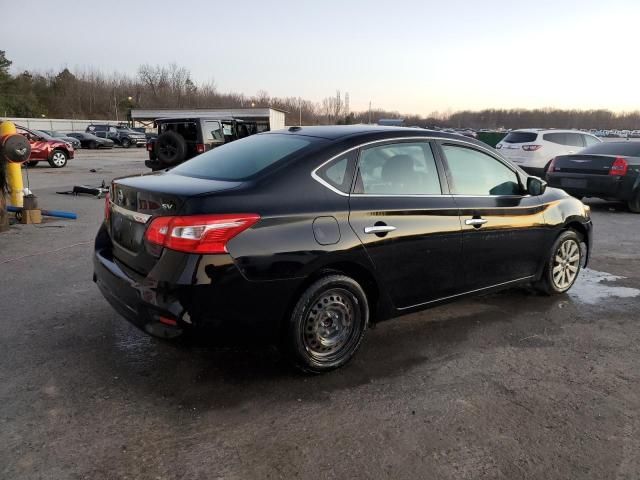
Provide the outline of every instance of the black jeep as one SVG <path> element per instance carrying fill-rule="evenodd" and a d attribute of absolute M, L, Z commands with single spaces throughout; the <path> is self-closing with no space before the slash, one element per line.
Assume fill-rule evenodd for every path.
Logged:
<path fill-rule="evenodd" d="M 240 139 L 259 132 L 258 123 L 244 121 L 230 117 L 219 118 L 205 117 L 190 117 L 186 118 L 165 118 L 156 120 L 158 136 L 148 140 L 146 147 L 149 154 L 149 160 L 145 161 L 145 165 L 154 171 L 169 168 L 179 164 L 199 154 L 234 140 Z"/>

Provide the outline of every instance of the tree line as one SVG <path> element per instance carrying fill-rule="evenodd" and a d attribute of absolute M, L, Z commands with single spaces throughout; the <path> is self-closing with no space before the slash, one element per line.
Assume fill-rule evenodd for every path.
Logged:
<path fill-rule="evenodd" d="M 413 115 L 379 109 L 356 112 L 349 111 L 347 101 L 339 91 L 319 102 L 315 102 L 297 97 L 271 97 L 264 89 L 251 96 L 240 93 L 218 91 L 214 82 L 197 83 L 192 80 L 189 70 L 174 64 L 166 65 L 141 65 L 135 76 L 119 74 L 105 74 L 96 70 L 71 71 L 66 68 L 59 72 L 25 72 L 10 74 L 11 61 L 7 59 L 4 51 L 0 51 L 0 117 L 34 117 L 126 120 L 130 108 L 224 108 L 273 107 L 286 112 L 286 125 L 348 124 L 377 122 L 381 118 L 404 118 L 406 126 L 468 128 L 483 129 L 540 127 L 545 128 L 624 129 L 640 129 L 640 112 L 617 113 L 608 110 L 510 109 L 490 109 L 479 111 L 435 112 L 427 116 Z"/>

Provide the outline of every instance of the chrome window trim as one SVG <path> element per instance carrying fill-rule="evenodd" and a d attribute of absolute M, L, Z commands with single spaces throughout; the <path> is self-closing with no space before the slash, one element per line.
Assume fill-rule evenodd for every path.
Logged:
<path fill-rule="evenodd" d="M 379 194 L 365 194 L 347 193 L 343 192 L 327 182 L 318 175 L 317 171 L 334 160 L 354 150 L 379 143 L 409 140 L 420 140 L 428 142 L 436 141 L 449 142 L 468 145 L 484 151 L 490 156 L 503 164 L 517 175 L 519 174 L 518 169 L 508 163 L 497 154 L 497 152 L 492 152 L 491 149 L 480 145 L 460 139 L 453 139 L 444 137 L 424 136 L 407 136 L 382 139 L 370 141 L 350 148 L 343 151 L 325 161 L 317 167 L 311 173 L 311 177 L 316 181 L 325 187 L 341 196 L 347 197 L 351 196 L 362 197 L 400 197 L 413 198 L 417 197 L 432 198 L 440 198 L 450 196 L 464 198 L 491 198 L 502 197 L 521 198 L 525 196 L 511 195 L 490 195 L 438 194 Z"/>

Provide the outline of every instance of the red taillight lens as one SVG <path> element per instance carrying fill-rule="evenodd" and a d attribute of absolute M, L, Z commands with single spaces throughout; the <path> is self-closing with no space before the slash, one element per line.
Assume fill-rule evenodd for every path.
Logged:
<path fill-rule="evenodd" d="M 152 152 L 153 150 L 153 144 L 151 143 L 147 143 L 146 145 L 146 149 L 148 152 Z"/>
<path fill-rule="evenodd" d="M 203 144 L 198 144 L 197 143 L 196 148 L 197 153 L 204 153 L 205 151 L 205 145 Z"/>
<path fill-rule="evenodd" d="M 628 167 L 628 163 L 625 159 L 621 157 L 617 157 L 614 162 L 609 171 L 609 175 L 619 176 L 623 176 L 627 174 Z"/>
<path fill-rule="evenodd" d="M 526 151 L 535 151 L 539 150 L 542 146 L 543 145 L 523 145 L 522 148 Z"/>
<path fill-rule="evenodd" d="M 555 165 L 556 157 L 552 158 L 547 169 L 547 172 L 554 172 L 555 170 Z"/>
<path fill-rule="evenodd" d="M 155 218 L 146 231 L 145 237 L 148 242 L 174 250 L 191 253 L 214 254 L 227 252 L 226 245 L 228 241 L 257 222 L 261 217 L 256 214 L 215 214 L 213 215 L 170 216 Z"/>
<path fill-rule="evenodd" d="M 105 195 L 105 199 L 104 216 L 105 221 L 109 221 L 110 217 L 111 210 L 110 203 L 110 195 L 108 191 Z"/>

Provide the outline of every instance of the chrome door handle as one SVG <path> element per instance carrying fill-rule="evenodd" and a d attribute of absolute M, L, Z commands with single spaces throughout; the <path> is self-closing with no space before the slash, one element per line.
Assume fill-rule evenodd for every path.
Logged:
<path fill-rule="evenodd" d="M 364 227 L 364 233 L 366 234 L 370 234 L 387 233 L 396 230 L 396 227 L 388 225 L 380 225 L 376 226 Z"/>
<path fill-rule="evenodd" d="M 476 226 L 480 226 L 488 222 L 488 220 L 480 218 L 473 218 L 471 219 L 464 220 L 466 225 Z"/>

